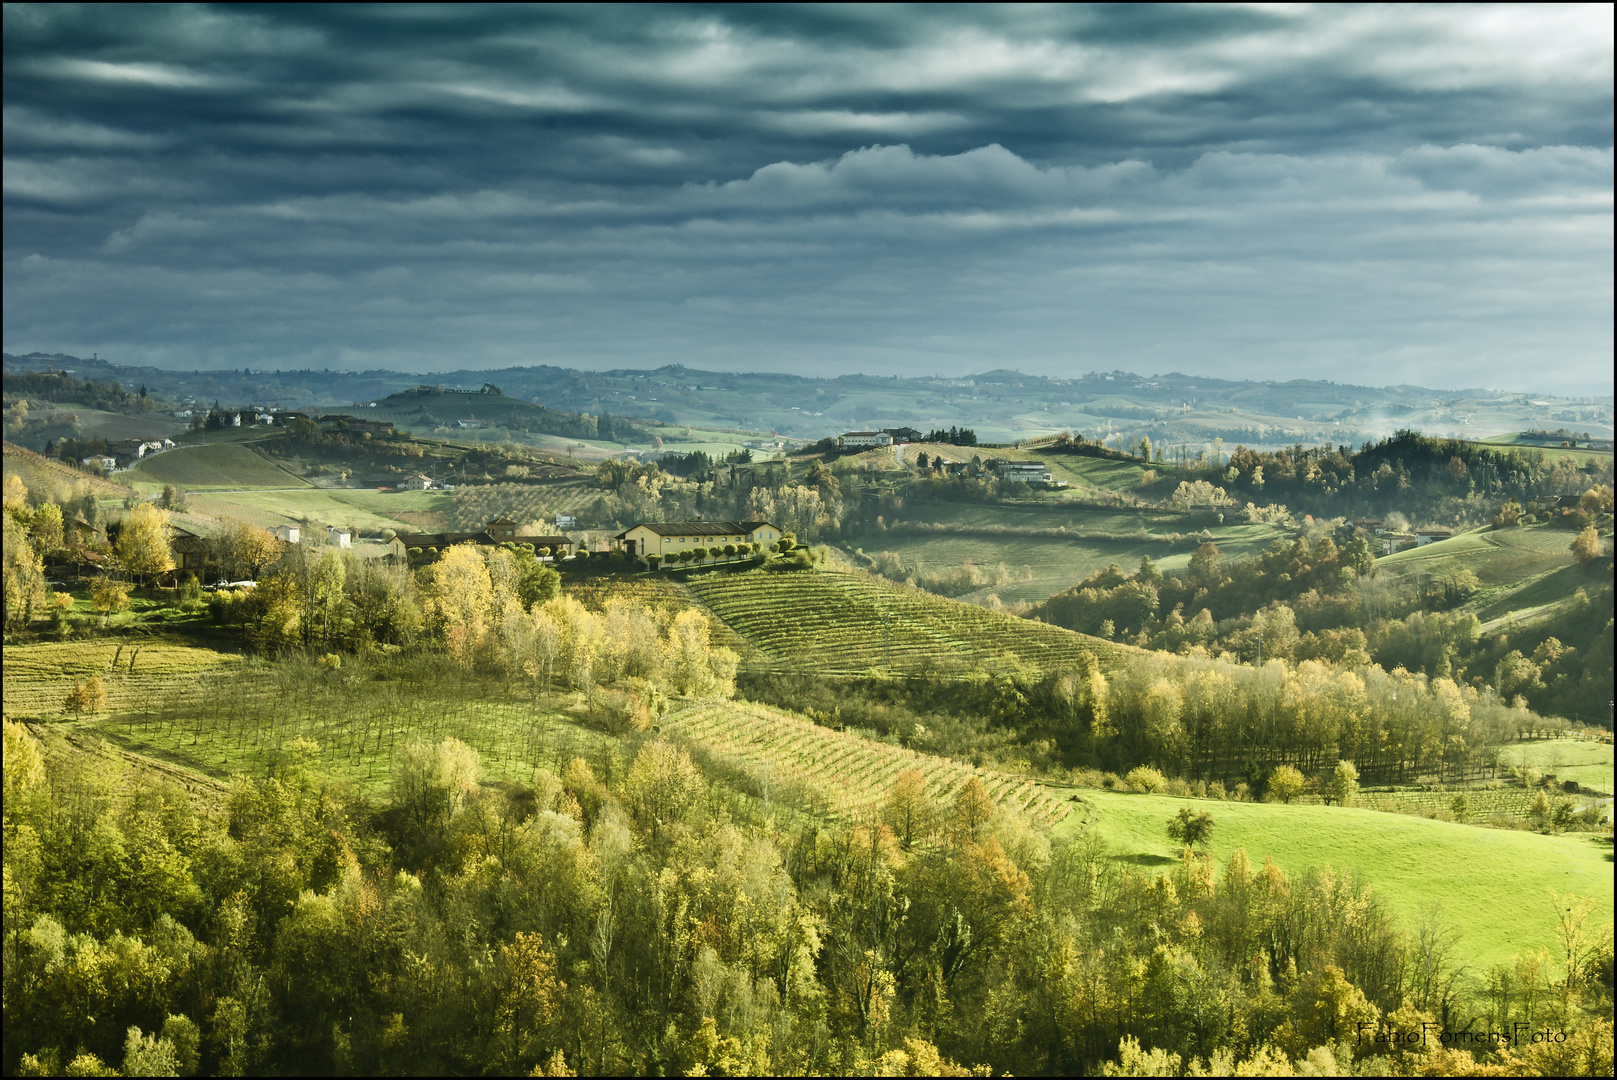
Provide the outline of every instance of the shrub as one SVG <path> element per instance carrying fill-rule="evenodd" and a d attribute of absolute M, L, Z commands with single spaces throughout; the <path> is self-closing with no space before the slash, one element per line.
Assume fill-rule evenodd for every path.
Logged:
<path fill-rule="evenodd" d="M 1166 783 L 1166 779 L 1161 772 L 1151 767 L 1142 765 L 1130 770 L 1124 778 L 1129 787 L 1136 792 L 1150 794 L 1162 789 Z"/>

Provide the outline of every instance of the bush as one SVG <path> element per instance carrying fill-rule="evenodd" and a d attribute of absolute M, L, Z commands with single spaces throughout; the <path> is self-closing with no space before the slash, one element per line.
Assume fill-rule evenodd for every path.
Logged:
<path fill-rule="evenodd" d="M 1137 792 L 1151 794 L 1165 787 L 1167 781 L 1161 772 L 1153 768 L 1142 765 L 1129 771 L 1124 778 L 1129 788 Z"/>

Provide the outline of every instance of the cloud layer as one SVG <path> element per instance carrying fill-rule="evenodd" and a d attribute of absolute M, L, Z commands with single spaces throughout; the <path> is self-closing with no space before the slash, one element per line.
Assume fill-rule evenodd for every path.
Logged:
<path fill-rule="evenodd" d="M 83 8 L 19 5 L 5 12 L 5 346 L 189 366 L 477 367 L 526 363 L 959 373 L 1009 365 L 1050 375 L 1110 367 L 1609 393 L 1612 380 L 1612 11 L 1599 8 L 689 8 Z"/>

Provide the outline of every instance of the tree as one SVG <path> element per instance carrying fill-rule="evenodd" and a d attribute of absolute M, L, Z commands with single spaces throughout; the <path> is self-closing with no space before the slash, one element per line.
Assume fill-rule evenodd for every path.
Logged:
<path fill-rule="evenodd" d="M 1199 546 L 1190 559 L 1190 573 L 1196 578 L 1202 580 L 1208 580 L 1212 578 L 1222 557 L 1221 553 L 1215 543 L 1208 541 Z"/>
<path fill-rule="evenodd" d="M 1306 780 L 1301 772 L 1291 765 L 1280 765 L 1273 770 L 1268 780 L 1267 791 L 1288 805 L 1293 798 L 1302 793 L 1306 786 Z"/>
<path fill-rule="evenodd" d="M 659 568 L 663 558 L 657 554 L 653 554 L 647 557 L 647 563 L 651 572 L 656 572 Z"/>
<path fill-rule="evenodd" d="M 1575 559 L 1583 566 L 1587 567 L 1600 558 L 1603 546 L 1599 534 L 1594 525 L 1591 524 L 1579 532 L 1572 542 L 1571 551 Z"/>
<path fill-rule="evenodd" d="M 153 504 L 142 502 L 135 505 L 125 518 L 116 545 L 117 554 L 128 571 L 140 578 L 151 577 L 173 569 L 174 564 L 169 535 L 169 512 Z"/>
<path fill-rule="evenodd" d="M 915 840 L 923 837 L 931 830 L 932 806 L 926 794 L 924 775 L 917 770 L 907 770 L 900 773 L 890 790 L 885 808 L 885 816 L 888 824 L 905 848 L 911 847 Z"/>
<path fill-rule="evenodd" d="M 244 578 L 256 579 L 263 570 L 279 556 L 282 544 L 271 531 L 239 520 L 226 519 L 210 541 L 215 559 L 226 578 L 234 580 Z"/>
<path fill-rule="evenodd" d="M 112 614 L 126 610 L 130 605 L 129 597 L 130 589 L 129 583 L 104 576 L 96 581 L 92 591 L 92 609 L 103 616 L 103 627 Z"/>
<path fill-rule="evenodd" d="M 949 830 L 960 840 L 973 840 L 992 817 L 995 808 L 985 786 L 978 777 L 973 776 L 959 790 L 955 797 Z"/>
<path fill-rule="evenodd" d="M 72 713 L 78 718 L 87 712 L 93 715 L 100 711 L 105 705 L 107 698 L 105 687 L 99 675 L 86 680 L 77 680 L 67 693 L 63 703 L 64 711 Z"/>
<path fill-rule="evenodd" d="M 1359 774 L 1353 763 L 1339 759 L 1339 763 L 1333 772 L 1327 790 L 1329 799 L 1342 806 L 1351 806 L 1355 803 L 1359 788 Z"/>
<path fill-rule="evenodd" d="M 1189 848 L 1204 845 L 1209 841 L 1214 827 L 1214 820 L 1209 813 L 1193 811 L 1190 807 L 1182 807 L 1173 819 L 1168 822 L 1167 831 L 1170 838 L 1181 842 Z"/>
<path fill-rule="evenodd" d="M 4 605 L 4 621 L 7 626 L 23 628 L 46 603 L 43 563 L 24 528 L 9 510 L 4 516 L 4 551 L 3 555 Z"/>
<path fill-rule="evenodd" d="M 31 535 L 37 551 L 42 555 L 49 555 L 62 549 L 64 545 L 63 515 L 60 507 L 53 503 L 45 503 L 35 509 L 31 530 Z"/>

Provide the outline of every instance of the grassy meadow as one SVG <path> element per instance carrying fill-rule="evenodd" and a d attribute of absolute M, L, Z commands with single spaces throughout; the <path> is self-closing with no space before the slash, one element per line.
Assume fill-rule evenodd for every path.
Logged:
<path fill-rule="evenodd" d="M 1599 742 L 1587 740 L 1558 739 L 1506 747 L 1501 754 L 1501 764 L 1512 766 L 1534 766 L 1546 775 L 1552 774 L 1560 781 L 1572 780 L 1581 785 L 1610 795 L 1614 789 L 1614 746 L 1611 741 Z"/>
<path fill-rule="evenodd" d="M 151 456 L 129 470 L 127 479 L 136 483 L 172 484 L 195 490 L 250 488 L 302 488 L 311 486 L 308 481 L 242 443 L 220 442 L 208 445 L 181 447 Z"/>
<path fill-rule="evenodd" d="M 1114 857 L 1146 867 L 1168 868 L 1177 863 L 1180 847 L 1166 835 L 1166 825 L 1182 806 L 1211 813 L 1217 824 L 1206 850 L 1222 864 L 1238 848 L 1245 848 L 1256 867 L 1269 855 L 1294 880 L 1310 868 L 1357 872 L 1411 931 L 1420 924 L 1424 904 L 1439 902 L 1443 918 L 1461 934 L 1460 949 L 1476 975 L 1529 949 L 1545 949 L 1556 956 L 1556 912 L 1549 891 L 1595 897 L 1607 913 L 1614 903 L 1610 839 L 1583 834 L 1552 836 L 1484 828 L 1357 808 L 1223 802 L 1084 790 L 1076 794 L 1092 809 L 1071 815 L 1055 828 L 1056 837 L 1090 831 L 1105 842 Z"/>

